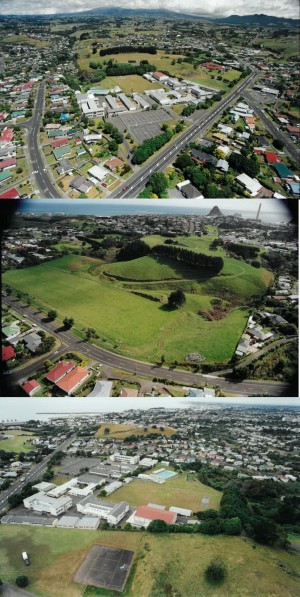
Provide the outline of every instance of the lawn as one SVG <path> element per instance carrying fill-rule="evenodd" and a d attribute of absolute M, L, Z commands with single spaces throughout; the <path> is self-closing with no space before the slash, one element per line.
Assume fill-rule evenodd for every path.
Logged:
<path fill-rule="evenodd" d="M 100 82 L 94 85 L 90 86 L 95 89 L 112 89 L 118 86 L 122 89 L 124 93 L 142 93 L 146 90 L 151 89 L 156 89 L 161 88 L 161 84 L 157 83 L 152 83 L 148 81 L 141 76 L 137 75 L 128 75 L 126 76 L 107 77 Z"/>
<path fill-rule="evenodd" d="M 30 37 L 28 35 L 24 34 L 19 34 L 21 35 L 13 35 L 4 37 L 1 41 L 5 43 L 18 44 L 30 45 L 35 46 L 38 48 L 42 48 L 50 46 L 49 45 L 49 43 L 36 38 Z"/>
<path fill-rule="evenodd" d="M 173 428 L 167 427 L 166 426 L 162 432 L 159 428 L 155 429 L 150 426 L 149 425 L 146 432 L 144 428 L 140 428 L 133 424 L 115 424 L 105 423 L 100 427 L 95 436 L 96 437 L 107 437 L 105 438 L 113 437 L 119 439 L 123 439 L 131 435 L 146 436 L 153 433 L 156 434 L 161 434 L 167 437 L 171 437 L 177 431 Z M 109 433 L 105 433 L 105 429 L 109 429 L 111 431 Z"/>
<path fill-rule="evenodd" d="M 3 432 L 5 435 L 14 436 L 10 438 L 0 441 L 0 449 L 8 452 L 12 451 L 17 453 L 22 452 L 27 453 L 37 448 L 28 442 L 29 439 L 33 439 L 35 436 L 30 433 L 25 432 L 20 430 L 9 430 Z"/>
<path fill-rule="evenodd" d="M 229 257 L 224 257 L 224 267 L 218 276 L 202 278 L 191 268 L 162 259 L 158 260 L 148 256 L 131 262 L 116 263 L 105 267 L 110 272 L 125 278 L 126 282 L 112 281 L 103 275 L 101 262 L 96 259 L 69 255 L 48 263 L 20 270 L 12 270 L 4 273 L 3 280 L 18 290 L 29 293 L 34 300 L 48 308 L 55 308 L 62 319 L 65 315 L 74 317 L 76 327 L 94 327 L 100 335 L 100 344 L 130 357 L 156 362 L 164 354 L 166 362 L 183 361 L 188 352 L 200 352 L 207 362 L 228 362 L 244 329 L 249 313 L 250 297 L 264 294 L 272 277 L 270 273 Z M 211 307 L 211 300 L 215 297 L 221 297 L 234 307 L 221 320 L 209 322 L 198 313 Z M 194 250 L 209 252 L 209 244 L 214 237 L 178 237 L 178 243 Z M 175 287 L 185 288 L 186 302 L 180 310 L 168 310 L 165 305 L 169 292 Z M 146 297 L 137 296 L 130 291 L 146 291 L 161 302 L 155 302 Z M 163 237 L 146 237 L 151 244 L 154 238 L 162 243 Z M 223 249 L 219 248 L 214 254 L 225 255 Z"/>
<path fill-rule="evenodd" d="M 0 553 L 1 579 L 14 583 L 17 576 L 28 573 L 30 583 L 28 589 L 39 597 L 93 597 L 97 595 L 113 597 L 114 592 L 84 588 L 73 581 L 74 575 L 92 545 L 97 543 L 106 546 L 135 550 L 135 561 L 126 587 L 123 593 L 123 597 L 156 597 L 168 594 L 189 597 L 283 597 L 297 597 L 299 593 L 299 585 L 297 579 L 286 573 L 280 564 L 286 564 L 290 570 L 297 570 L 296 556 L 279 549 L 271 549 L 258 545 L 253 549 L 253 542 L 245 538 L 217 536 L 212 537 L 201 535 L 154 535 L 144 532 L 89 531 L 48 528 L 36 528 L 7 525 L 1 525 L 2 539 Z M 227 581 L 220 588 L 208 586 L 204 579 L 204 570 L 212 558 L 221 555 L 227 563 L 229 572 Z M 30 567 L 25 571 L 21 555 L 24 545 L 30 557 Z M 167 585 L 173 593 L 165 593 Z"/>
<path fill-rule="evenodd" d="M 185 472 L 167 480 L 164 484 L 160 484 L 149 481 L 137 479 L 127 485 L 125 485 L 113 493 L 110 497 L 113 502 L 126 501 L 132 506 L 138 507 L 143 504 L 154 503 L 164 505 L 167 509 L 173 506 L 190 509 L 194 512 L 207 509 L 201 502 L 202 498 L 206 497 L 210 500 L 208 508 L 219 509 L 222 493 L 204 485 L 190 474 Z M 160 465 L 155 468 L 162 468 Z"/>

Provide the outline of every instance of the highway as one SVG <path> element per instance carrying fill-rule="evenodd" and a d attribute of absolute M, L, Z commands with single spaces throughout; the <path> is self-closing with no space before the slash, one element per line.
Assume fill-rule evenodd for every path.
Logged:
<path fill-rule="evenodd" d="M 234 90 L 227 95 L 214 107 L 206 112 L 199 120 L 185 131 L 173 141 L 172 145 L 160 151 L 158 155 L 144 166 L 140 168 L 138 172 L 130 177 L 127 182 L 128 187 L 122 189 L 118 192 L 109 196 L 116 198 L 128 198 L 137 197 L 146 185 L 148 179 L 151 174 L 165 168 L 167 164 L 174 160 L 178 153 L 184 150 L 187 145 L 196 137 L 207 129 L 237 97 L 243 94 L 245 89 L 252 83 L 257 76 L 257 72 L 253 71 L 249 76 L 244 79 Z"/>
<path fill-rule="evenodd" d="M 297 145 L 294 145 L 287 134 L 282 131 L 272 120 L 259 106 L 249 92 L 243 91 L 243 96 L 249 105 L 259 117 L 274 138 L 280 139 L 285 145 L 285 149 L 290 155 L 293 160 L 298 164 L 300 155 L 299 154 L 299 148 L 297 151 Z"/>
<path fill-rule="evenodd" d="M 33 481 L 39 478 L 43 472 L 47 467 L 48 463 L 54 454 L 59 451 L 64 451 L 74 440 L 76 436 L 72 436 L 59 445 L 52 453 L 48 455 L 39 463 L 32 467 L 32 469 L 27 473 L 24 482 L 19 479 L 14 483 L 6 490 L 1 494 L 0 499 L 0 512 L 2 512 L 7 508 L 8 504 L 8 498 L 16 493 L 20 492 L 24 487 L 28 483 Z"/>
<path fill-rule="evenodd" d="M 10 306 L 15 310 L 46 331 L 50 333 L 61 341 L 64 345 L 46 358 L 56 358 L 65 352 L 76 351 L 104 365 L 138 375 L 161 378 L 165 379 L 169 382 L 175 382 L 189 386 L 193 384 L 201 385 L 206 384 L 218 386 L 228 394 L 237 394 L 242 397 L 254 394 L 262 395 L 267 394 L 273 397 L 289 395 L 289 385 L 285 383 L 247 380 L 242 381 L 218 377 L 217 373 L 205 375 L 196 374 L 186 371 L 170 369 L 141 361 L 134 360 L 108 351 L 78 338 L 69 331 L 65 331 L 57 327 L 57 322 L 45 322 L 45 314 L 35 310 L 10 297 L 3 297 L 3 303 Z M 16 384 L 30 376 L 34 375 L 42 368 L 45 357 L 41 357 L 41 359 L 14 373 L 10 377 L 11 381 Z"/>

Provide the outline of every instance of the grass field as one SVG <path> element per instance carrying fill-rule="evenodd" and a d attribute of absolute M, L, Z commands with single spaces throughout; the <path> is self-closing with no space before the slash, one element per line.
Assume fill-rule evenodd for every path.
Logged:
<path fill-rule="evenodd" d="M 46 42 L 39 39 L 30 37 L 25 34 L 21 34 L 19 35 L 15 35 L 7 36 L 1 39 L 2 42 L 29 45 L 36 46 L 37 48 L 41 48 L 49 46 L 49 43 Z"/>
<path fill-rule="evenodd" d="M 222 80 L 217 80 L 217 76 L 220 75 L 219 71 L 210 71 L 199 66 L 195 70 L 192 64 L 183 61 L 178 64 L 177 59 L 183 59 L 184 55 L 169 55 L 163 50 L 158 50 L 156 55 L 144 53 L 134 53 L 112 54 L 105 56 L 94 56 L 86 57 L 90 53 L 87 48 L 78 48 L 79 57 L 78 60 L 78 65 L 80 69 L 90 72 L 93 72 L 89 65 L 90 61 L 102 64 L 106 61 L 112 60 L 116 63 L 130 63 L 130 61 L 135 61 L 133 64 L 139 65 L 141 60 L 148 60 L 149 63 L 155 66 L 157 71 L 168 71 L 173 76 L 187 78 L 199 83 L 213 88 L 217 90 L 228 90 L 228 84 Z M 100 88 L 112 88 L 118 85 L 123 89 L 125 93 L 130 93 L 133 91 L 142 92 L 146 89 L 152 88 L 153 89 L 161 87 L 161 83 L 150 83 L 146 80 L 136 75 L 130 75 L 122 77 L 108 77 L 96 85 Z M 229 70 L 221 75 L 229 81 L 240 77 L 240 72 L 234 69 Z M 210 75 L 214 76 L 213 80 Z"/>
<path fill-rule="evenodd" d="M 28 440 L 34 438 L 35 436 L 29 433 L 19 430 L 9 430 L 4 432 L 5 435 L 14 436 L 10 438 L 0 441 L 0 449 L 8 452 L 12 451 L 17 453 L 22 452 L 30 452 L 36 448 L 29 443 L 28 444 Z"/>
<path fill-rule="evenodd" d="M 110 547 L 118 547 L 135 551 L 135 561 L 122 597 L 155 597 L 169 595 L 184 597 L 283 597 L 297 597 L 299 593 L 299 582 L 280 567 L 281 563 L 286 564 L 290 570 L 297 570 L 297 556 L 277 549 L 272 549 L 257 545 L 255 550 L 251 541 L 243 538 L 218 536 L 211 537 L 202 535 L 154 535 L 144 532 L 89 531 L 24 527 L 8 525 L 1 525 L 1 533 L 0 562 L 2 579 L 14 583 L 18 575 L 28 573 L 30 583 L 28 589 L 39 597 L 93 597 L 101 595 L 105 597 L 113 597 L 114 593 L 90 588 L 85 591 L 84 587 L 74 583 L 73 576 L 92 545 L 96 543 Z M 228 565 L 228 580 L 220 587 L 211 587 L 204 581 L 204 570 L 212 558 L 221 554 Z M 31 561 L 30 568 L 25 570 L 21 555 L 25 545 Z"/>
<path fill-rule="evenodd" d="M 207 509 L 201 502 L 202 498 L 209 498 L 209 508 L 218 509 L 222 495 L 222 493 L 204 485 L 187 473 L 185 473 L 169 479 L 163 484 L 137 479 L 115 491 L 110 497 L 113 502 L 126 501 L 132 506 L 139 506 L 143 504 L 154 503 L 164 505 L 167 509 L 172 506 L 180 507 L 189 509 L 195 512 Z M 162 468 L 160 465 L 155 468 Z"/>
<path fill-rule="evenodd" d="M 132 261 L 105 265 L 96 259 L 70 255 L 35 267 L 4 272 L 3 281 L 22 291 L 27 292 L 42 305 L 55 308 L 62 318 L 66 315 L 74 317 L 76 326 L 92 326 L 98 331 L 101 343 L 123 354 L 156 363 L 163 353 L 167 362 L 183 361 L 188 352 L 200 352 L 207 362 L 227 362 L 231 357 L 245 326 L 250 310 L 252 297 L 263 295 L 272 279 L 272 274 L 264 269 L 257 269 L 241 261 L 228 257 L 222 247 L 213 252 L 208 248 L 214 237 L 210 236 L 177 237 L 178 244 L 196 251 L 223 256 L 225 266 L 218 276 L 201 278 L 195 269 L 166 259 L 149 256 Z M 211 308 L 211 300 L 216 297 L 222 297 L 232 307 L 223 319 L 209 322 L 198 314 Z M 180 310 L 168 310 L 165 305 L 170 290 L 177 286 L 183 287 L 186 294 L 186 302 Z M 163 236 L 144 237 L 151 247 L 164 241 Z M 132 293 L 141 291 L 160 300 L 156 302 Z M 112 280 L 103 274 L 103 270 L 126 281 Z"/>
<path fill-rule="evenodd" d="M 147 436 L 151 433 L 158 434 L 158 433 L 162 434 L 167 437 L 170 437 L 177 431 L 174 429 L 166 426 L 162 432 L 160 429 L 153 429 L 150 425 L 145 432 L 144 428 L 140 428 L 133 424 L 115 424 L 105 423 L 100 427 L 95 436 L 96 437 L 113 437 L 119 439 L 123 439 L 131 435 Z M 104 432 L 106 428 L 110 430 L 109 434 Z"/>
<path fill-rule="evenodd" d="M 146 90 L 151 89 L 156 89 L 161 88 L 161 84 L 157 83 L 152 83 L 148 81 L 141 76 L 137 75 L 129 75 L 125 76 L 107 77 L 100 82 L 92 86 L 92 88 L 97 89 L 112 89 L 118 86 L 126 93 L 131 93 L 133 92 L 142 93 Z"/>

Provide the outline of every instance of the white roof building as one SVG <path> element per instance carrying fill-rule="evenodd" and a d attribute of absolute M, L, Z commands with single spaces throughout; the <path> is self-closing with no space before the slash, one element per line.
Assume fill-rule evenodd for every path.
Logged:
<path fill-rule="evenodd" d="M 256 196 L 258 193 L 262 188 L 262 186 L 260 182 L 256 179 L 250 178 L 247 174 L 243 173 L 236 177 L 236 179 L 246 190 L 252 197 Z"/>
<path fill-rule="evenodd" d="M 78 512 L 96 517 L 105 519 L 109 524 L 116 525 L 123 519 L 125 515 L 129 510 L 129 504 L 124 501 L 119 503 L 115 503 L 109 502 L 105 500 L 100 500 L 93 496 L 86 497 L 77 504 L 77 508 Z"/>
<path fill-rule="evenodd" d="M 54 516 L 57 516 L 72 507 L 72 499 L 68 496 L 63 496 L 58 498 L 50 497 L 42 491 L 35 494 L 24 499 L 23 502 L 25 508 L 38 512 L 48 513 Z"/>
<path fill-rule="evenodd" d="M 88 170 L 88 174 L 89 174 L 94 178 L 100 181 L 102 181 L 108 174 L 108 169 L 107 171 L 104 167 L 96 165 L 97 166 L 94 166 Z"/>

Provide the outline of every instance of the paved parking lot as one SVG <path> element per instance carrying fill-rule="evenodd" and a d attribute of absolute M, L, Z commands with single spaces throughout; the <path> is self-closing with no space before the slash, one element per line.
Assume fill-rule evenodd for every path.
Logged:
<path fill-rule="evenodd" d="M 139 145 L 147 139 L 151 138 L 161 133 L 161 125 L 166 122 L 171 121 L 176 119 L 177 115 L 173 116 L 161 108 L 156 109 L 158 110 L 141 111 L 134 113 L 121 114 L 110 119 L 110 122 L 119 129 L 119 131 L 123 133 L 127 129 Z"/>

